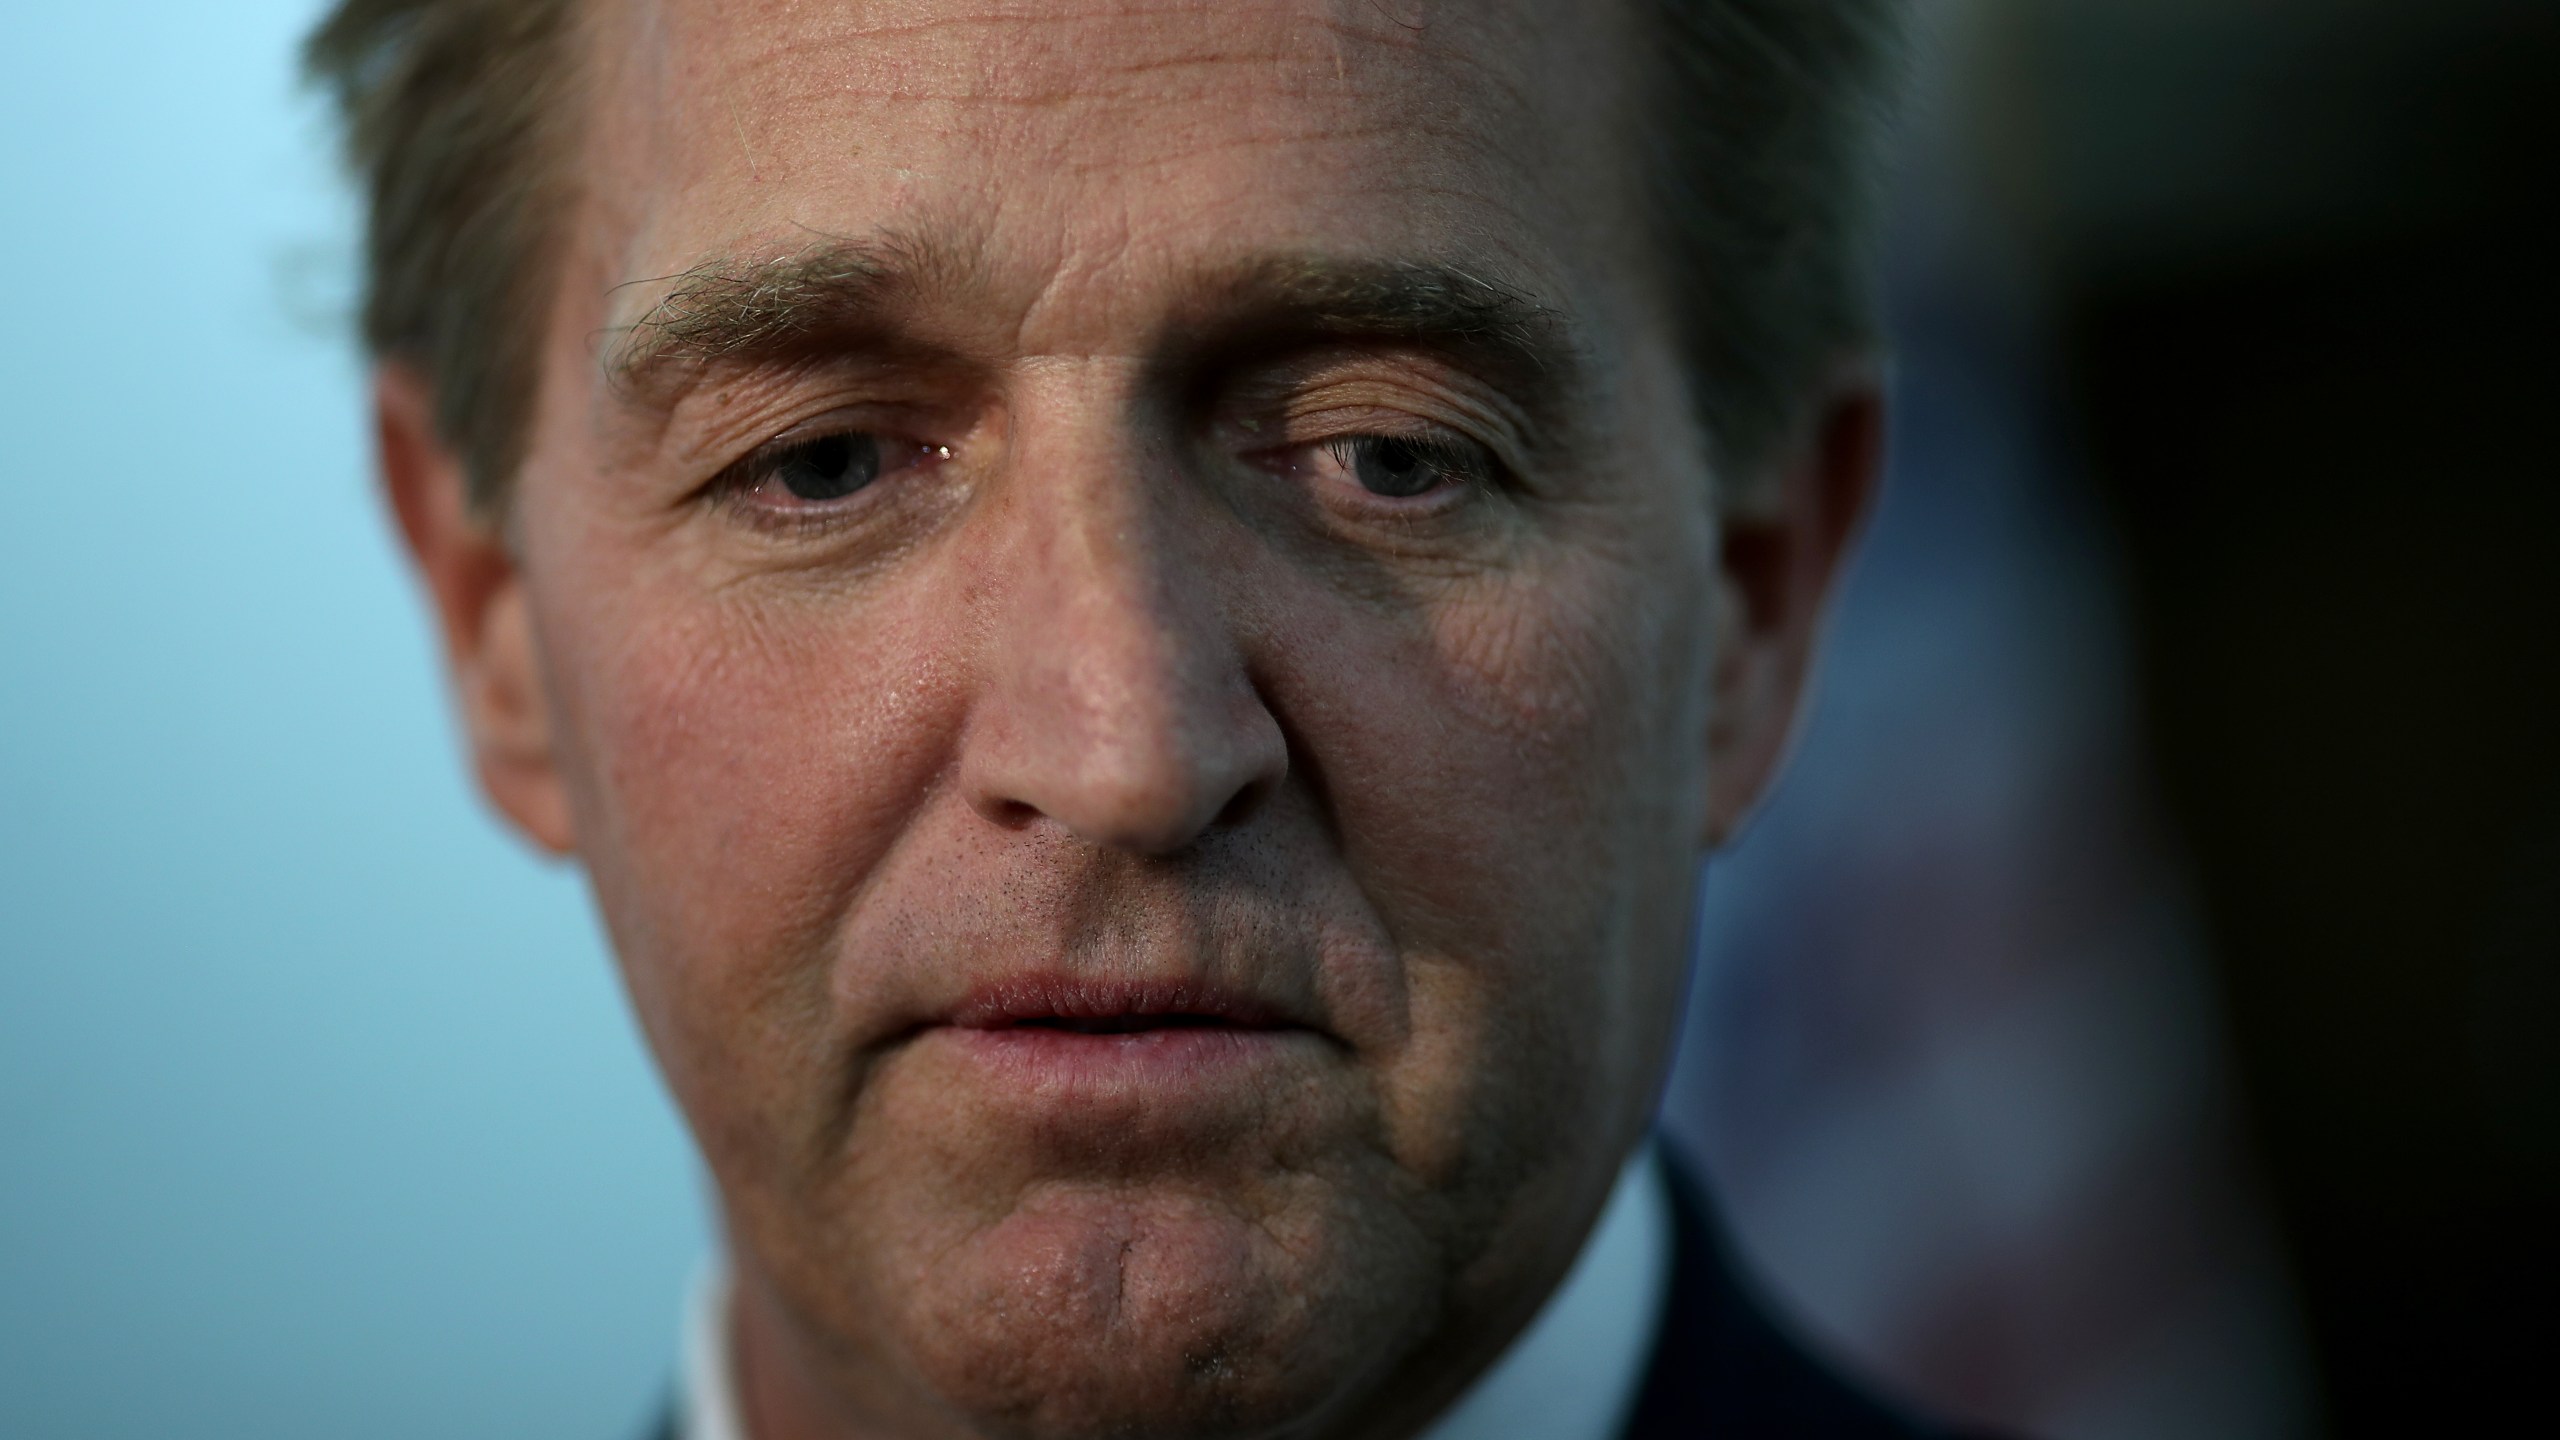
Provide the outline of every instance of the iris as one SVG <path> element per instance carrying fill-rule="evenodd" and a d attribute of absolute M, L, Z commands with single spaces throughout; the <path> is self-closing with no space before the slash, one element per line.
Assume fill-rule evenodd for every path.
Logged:
<path fill-rule="evenodd" d="M 1378 495 L 1394 498 L 1407 498 L 1424 493 L 1443 480 L 1446 468 L 1434 457 L 1412 443 L 1391 437 L 1370 437 L 1356 448 L 1353 468 L 1363 487 Z"/>
<path fill-rule="evenodd" d="M 876 479 L 882 466 L 878 438 L 863 433 L 839 433 L 810 439 L 792 447 L 776 459 L 773 474 L 795 499 L 814 502 L 836 500 L 858 491 Z"/>

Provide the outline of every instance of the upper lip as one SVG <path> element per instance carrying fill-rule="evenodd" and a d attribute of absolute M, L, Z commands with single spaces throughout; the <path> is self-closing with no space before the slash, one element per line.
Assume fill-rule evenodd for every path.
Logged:
<path fill-rule="evenodd" d="M 1303 1022 L 1266 1000 L 1234 987 L 1198 980 L 1169 981 L 1121 980 L 1063 975 L 1027 975 L 975 986 L 943 1019 L 946 1024 L 965 1029 L 996 1029 L 1040 1025 L 1100 1034 L 1179 1026 L 1220 1026 L 1244 1029 L 1299 1028 Z"/>

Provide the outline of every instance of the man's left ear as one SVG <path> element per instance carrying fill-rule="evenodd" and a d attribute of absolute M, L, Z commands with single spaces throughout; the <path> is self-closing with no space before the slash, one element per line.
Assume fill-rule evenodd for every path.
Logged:
<path fill-rule="evenodd" d="M 499 525 L 473 505 L 465 467 L 436 429 L 431 394 L 423 378 L 404 363 L 384 362 L 376 372 L 374 392 L 378 461 L 383 490 L 434 609 L 453 688 L 481 788 L 493 805 L 533 844 L 553 854 L 570 854 L 576 841 L 554 751 L 551 719 L 522 575 Z"/>
<path fill-rule="evenodd" d="M 1731 839 L 1774 780 L 1785 758 L 1805 697 L 1822 621 L 1849 546 L 1878 487 L 1885 446 L 1885 405 L 1880 361 L 1861 357 L 1836 369 L 1808 412 L 1808 422 L 1767 470 L 1720 507 L 1721 537 L 1714 623 L 1717 652 L 1706 760 L 1705 845 L 1712 848 Z"/>

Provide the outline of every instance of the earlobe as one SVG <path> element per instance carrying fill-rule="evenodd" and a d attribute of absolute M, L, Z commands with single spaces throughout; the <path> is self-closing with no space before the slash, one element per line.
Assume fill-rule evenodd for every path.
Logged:
<path fill-rule="evenodd" d="M 1790 687 L 1770 669 L 1781 658 L 1754 636 L 1747 619 L 1752 607 L 1742 587 L 1731 578 L 1729 559 L 1726 574 L 1719 576 L 1714 595 L 1715 672 L 1706 746 L 1703 849 L 1719 849 L 1736 835 L 1778 771 L 1790 725 L 1781 698 Z"/>
<path fill-rule="evenodd" d="M 1714 849 L 1733 838 L 1780 772 L 1802 714 L 1823 620 L 1852 541 L 1870 506 L 1884 462 L 1885 404 L 1877 364 L 1863 357 L 1840 367 L 1822 392 L 1811 423 L 1754 495 L 1723 509 L 1714 601 L 1715 668 L 1706 749 L 1703 846 Z"/>
<path fill-rule="evenodd" d="M 574 836 L 554 751 L 552 721 L 521 574 L 498 526 L 475 510 L 465 467 L 436 427 L 431 392 L 417 372 L 398 362 L 384 362 L 375 372 L 374 401 L 380 480 L 399 532 L 427 590 L 478 778 L 488 799 L 534 844 L 556 855 L 574 851 Z"/>

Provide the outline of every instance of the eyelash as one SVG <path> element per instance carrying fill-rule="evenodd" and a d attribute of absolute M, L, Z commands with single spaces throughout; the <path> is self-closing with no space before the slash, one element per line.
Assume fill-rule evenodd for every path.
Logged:
<path fill-rule="evenodd" d="M 786 525 L 828 524 L 839 517 L 852 500 L 883 480 L 908 469 L 950 459 L 951 447 L 912 440 L 879 430 L 847 425 L 788 433 L 759 447 L 726 467 L 707 484 L 706 491 L 725 504 L 748 513 L 759 523 Z M 836 495 L 814 497 L 791 492 L 794 503 L 758 502 L 758 493 L 778 481 L 789 487 L 783 475 L 794 461 L 811 464 L 820 479 L 857 467 L 866 472 Z M 840 447 L 841 454 L 828 455 L 829 447 Z"/>
<path fill-rule="evenodd" d="M 1458 513 L 1502 486 L 1510 473 L 1489 445 L 1440 425 L 1407 427 L 1390 419 L 1395 428 L 1361 429 L 1263 450 L 1257 463 L 1310 489 L 1313 498 L 1350 520 L 1405 524 Z M 1388 416 L 1360 416 L 1373 425 Z"/>
<path fill-rule="evenodd" d="M 1409 454 L 1416 460 L 1431 467 L 1455 483 L 1435 484 L 1409 497 L 1379 496 L 1383 498 L 1419 498 L 1448 489 L 1467 488 L 1489 484 L 1496 478 L 1497 466 L 1489 452 L 1473 442 L 1449 436 L 1364 433 L 1337 437 L 1321 442 L 1320 448 L 1346 470 L 1357 474 L 1364 448 L 1393 446 Z"/>

